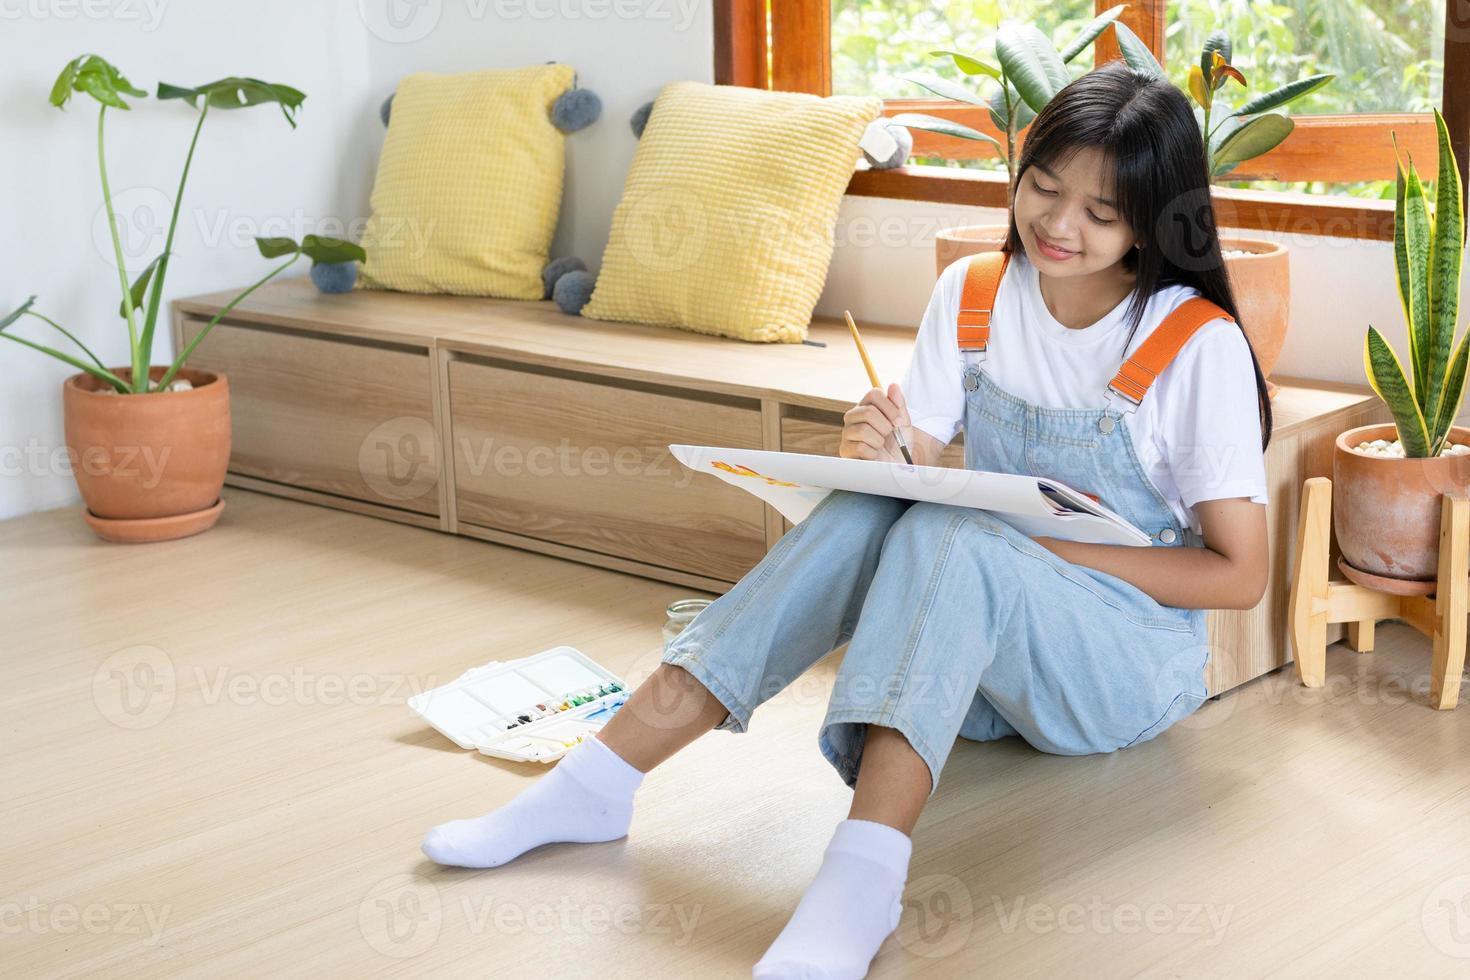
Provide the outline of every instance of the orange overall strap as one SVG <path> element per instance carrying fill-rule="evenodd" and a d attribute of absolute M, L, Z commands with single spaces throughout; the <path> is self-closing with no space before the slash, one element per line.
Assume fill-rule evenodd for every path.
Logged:
<path fill-rule="evenodd" d="M 962 352 L 984 352 L 988 343 L 990 319 L 999 285 L 1009 261 L 1009 253 L 994 251 L 975 254 L 968 264 L 957 321 L 958 347 Z"/>
<path fill-rule="evenodd" d="M 1124 363 L 1109 384 L 1109 388 L 1137 406 L 1155 379 L 1169 364 L 1192 335 L 1206 323 L 1221 317 L 1236 322 L 1224 309 L 1206 298 L 1196 296 L 1184 302 L 1170 314 L 1163 321 Z"/>

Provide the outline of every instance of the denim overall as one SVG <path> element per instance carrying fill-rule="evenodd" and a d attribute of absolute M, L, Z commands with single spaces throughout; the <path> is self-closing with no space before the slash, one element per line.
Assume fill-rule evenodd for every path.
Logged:
<path fill-rule="evenodd" d="M 1149 741 L 1200 706 L 1207 694 L 1203 671 L 1210 655 L 1203 610 L 1166 606 L 1117 576 L 1068 562 L 993 515 L 973 508 L 833 490 L 729 591 L 715 600 L 668 645 L 661 660 L 687 669 L 728 708 L 720 730 L 746 732 L 752 711 L 833 650 L 847 642 L 817 743 L 848 787 L 856 785 L 867 724 L 900 730 L 929 768 L 932 796 L 955 737 L 981 742 L 1017 735 L 1042 752 L 1066 755 L 1105 753 Z M 1062 409 L 1033 405 L 996 385 L 981 368 L 984 352 L 966 354 L 965 467 L 1051 477 L 1090 494 L 1153 537 L 1152 547 L 1202 546 L 1202 538 L 1180 524 L 1141 466 L 1127 426 L 1128 400 L 1099 409 Z"/>

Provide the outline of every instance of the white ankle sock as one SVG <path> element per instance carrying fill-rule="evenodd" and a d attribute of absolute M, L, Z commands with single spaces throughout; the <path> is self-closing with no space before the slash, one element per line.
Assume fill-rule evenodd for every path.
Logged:
<path fill-rule="evenodd" d="M 421 844 L 423 852 L 436 863 L 474 868 L 499 866 L 532 848 L 550 842 L 602 842 L 626 836 L 632 818 L 633 796 L 645 775 L 593 735 L 572 748 L 544 776 L 505 805 L 479 818 L 454 820 L 432 827 Z"/>
<path fill-rule="evenodd" d="M 902 910 L 901 900 L 912 849 L 912 838 L 897 829 L 872 821 L 848 818 L 838 825 L 815 878 L 802 897 L 789 922 L 753 970 L 755 980 L 862 978 L 881 945 L 899 924 Z"/>

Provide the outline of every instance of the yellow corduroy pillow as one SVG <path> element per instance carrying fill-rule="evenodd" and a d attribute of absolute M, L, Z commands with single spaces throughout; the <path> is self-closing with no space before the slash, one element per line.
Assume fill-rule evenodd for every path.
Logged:
<path fill-rule="evenodd" d="M 656 99 L 613 216 L 611 233 L 593 293 L 581 313 L 588 318 L 665 325 L 752 341 L 796 343 L 805 339 L 812 311 L 824 285 L 833 250 L 835 225 L 841 198 L 855 168 L 862 132 L 882 112 L 880 98 L 776 92 L 690 81 L 667 82 Z"/>
<path fill-rule="evenodd" d="M 370 200 L 371 212 L 361 242 L 367 254 L 360 279 L 364 287 L 427 293 L 447 293 L 539 301 L 544 293 L 542 274 L 558 219 L 564 180 L 564 135 L 551 122 L 551 106 L 574 82 L 574 69 L 569 65 L 551 64 L 511 69 L 495 69 L 448 75 L 421 71 L 402 78 L 394 94 L 390 120 Z"/>

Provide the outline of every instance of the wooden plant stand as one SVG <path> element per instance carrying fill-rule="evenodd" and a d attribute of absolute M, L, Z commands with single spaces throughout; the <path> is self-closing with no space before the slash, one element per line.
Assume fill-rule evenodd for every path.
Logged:
<path fill-rule="evenodd" d="M 1383 619 L 1401 619 L 1433 639 L 1430 704 L 1441 711 L 1456 708 L 1467 644 L 1467 594 L 1470 590 L 1470 499 L 1460 493 L 1443 494 L 1437 581 L 1424 584 L 1420 594 L 1404 594 L 1400 585 L 1380 579 L 1386 589 L 1360 583 L 1374 578 L 1338 560 L 1339 570 L 1358 581 L 1329 581 L 1329 556 L 1331 541 L 1331 479 L 1316 476 L 1305 480 L 1300 510 L 1294 572 L 1289 599 L 1290 637 L 1300 682 L 1309 687 L 1321 687 L 1325 679 L 1326 628 L 1329 623 L 1347 623 L 1347 641 L 1359 653 L 1373 649 L 1375 623 Z"/>

